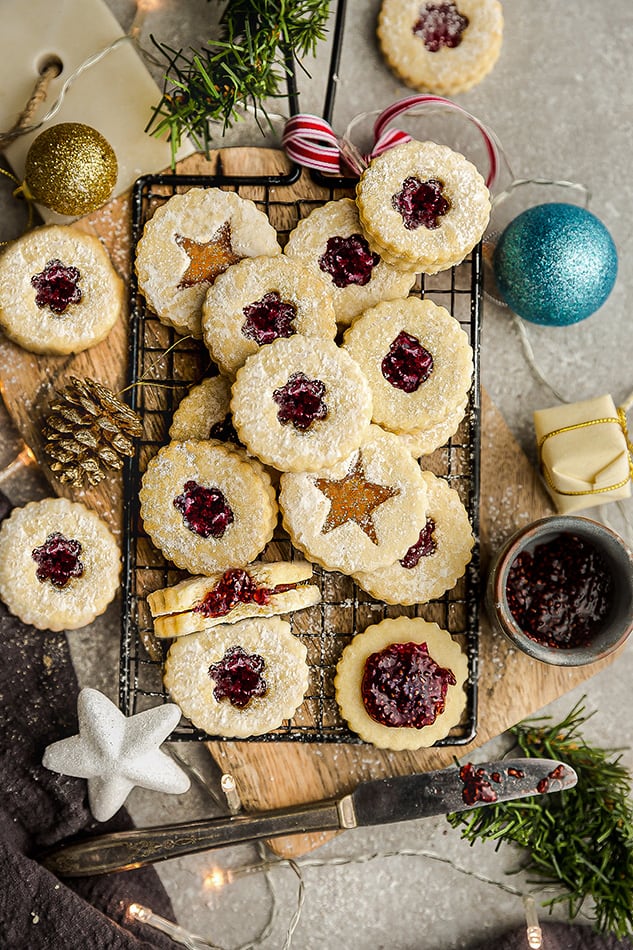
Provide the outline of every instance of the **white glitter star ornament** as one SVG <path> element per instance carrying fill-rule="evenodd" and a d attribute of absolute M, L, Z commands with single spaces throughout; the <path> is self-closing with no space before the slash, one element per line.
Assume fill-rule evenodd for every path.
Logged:
<path fill-rule="evenodd" d="M 165 704 L 136 714 L 128 718 L 104 695 L 96 689 L 84 688 L 79 693 L 77 707 L 80 734 L 53 743 L 46 748 L 42 763 L 48 769 L 70 776 L 86 778 L 88 782 L 88 795 L 91 812 L 97 821 L 105 821 L 112 817 L 124 803 L 133 786 L 174 794 L 186 793 L 190 785 L 189 778 L 171 758 L 158 748 L 178 724 L 181 713 L 177 704 Z"/>

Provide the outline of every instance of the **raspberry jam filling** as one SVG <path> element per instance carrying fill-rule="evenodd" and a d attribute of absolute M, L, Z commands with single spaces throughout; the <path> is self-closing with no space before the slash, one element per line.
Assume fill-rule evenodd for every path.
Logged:
<path fill-rule="evenodd" d="M 293 304 L 283 301 L 278 291 L 273 291 L 265 294 L 260 300 L 241 308 L 246 319 L 241 328 L 242 335 L 260 345 L 264 345 L 272 342 L 278 338 L 288 338 L 296 332 L 292 324 L 296 316 L 296 308 Z"/>
<path fill-rule="evenodd" d="M 509 570 L 506 585 L 506 594 L 509 609 L 516 622 L 527 636 L 544 645 L 565 649 L 586 646 L 600 629 L 612 599 L 613 581 L 603 559 L 596 549 L 576 535 L 565 533 L 536 546 L 533 553 L 524 550 L 516 557 Z"/>
<path fill-rule="evenodd" d="M 277 418 L 281 424 L 291 423 L 295 428 L 301 431 L 306 431 L 315 421 L 325 419 L 328 413 L 328 408 L 323 398 L 326 390 L 325 384 L 320 380 L 311 380 L 302 372 L 292 373 L 285 385 L 273 392 L 272 398 L 280 407 L 277 413 Z"/>
<path fill-rule="evenodd" d="M 417 338 L 402 330 L 391 344 L 388 352 L 381 362 L 381 369 L 383 377 L 394 387 L 408 393 L 414 393 L 419 387 L 430 375 L 433 369 L 433 358 L 429 351 L 425 349 Z"/>
<path fill-rule="evenodd" d="M 443 183 L 435 178 L 423 182 L 415 177 L 409 177 L 404 180 L 401 191 L 392 196 L 392 204 L 395 210 L 399 212 L 403 219 L 404 227 L 409 230 L 414 230 L 422 226 L 428 229 L 436 229 L 439 225 L 438 218 L 446 214 L 450 208 L 450 203 L 442 193 Z"/>
<path fill-rule="evenodd" d="M 209 431 L 209 439 L 214 439 L 225 442 L 230 442 L 237 445 L 240 444 L 238 436 L 232 422 L 232 416 L 229 411 L 223 420 L 217 422 L 212 425 Z"/>
<path fill-rule="evenodd" d="M 33 559 L 38 565 L 36 576 L 41 583 L 50 580 L 52 585 L 58 588 L 64 588 L 72 578 L 81 577 L 84 572 L 84 566 L 80 558 L 82 547 L 81 543 L 74 539 L 69 539 L 59 532 L 50 534 L 42 545 L 33 549 L 31 555 Z"/>
<path fill-rule="evenodd" d="M 369 716 L 380 724 L 389 727 L 405 727 L 419 729 L 434 722 L 444 710 L 446 693 L 449 685 L 456 685 L 456 679 L 451 670 L 442 668 L 429 656 L 426 643 L 405 642 L 391 644 L 383 650 L 370 655 L 366 662 L 361 685 L 361 694 L 365 708 Z"/>
<path fill-rule="evenodd" d="M 205 617 L 215 618 L 220 616 L 224 616 L 240 603 L 254 603 L 261 606 L 267 605 L 273 595 L 296 589 L 296 584 L 292 583 L 277 585 L 272 588 L 258 585 L 248 572 L 240 568 L 226 570 L 216 586 L 206 594 L 202 600 L 193 608 L 194 612 L 200 613 Z"/>
<path fill-rule="evenodd" d="M 431 555 L 437 550 L 437 544 L 433 536 L 433 532 L 436 526 L 434 520 L 427 517 L 426 523 L 424 527 L 421 531 L 418 540 L 407 551 L 403 558 L 399 562 L 401 566 L 408 569 L 412 569 L 417 566 L 422 557 L 426 557 Z"/>
<path fill-rule="evenodd" d="M 343 288 L 352 284 L 364 286 L 371 280 L 373 268 L 380 263 L 380 256 L 370 251 L 367 240 L 358 232 L 347 237 L 335 236 L 328 239 L 325 253 L 319 257 L 318 263 L 321 270 L 329 274 L 336 287 Z"/>
<path fill-rule="evenodd" d="M 221 490 L 217 488 L 206 488 L 192 480 L 188 480 L 184 485 L 183 493 L 174 498 L 173 505 L 182 514 L 184 523 L 187 528 L 204 538 L 212 537 L 217 539 L 222 538 L 227 528 L 234 520 L 233 512 Z"/>
<path fill-rule="evenodd" d="M 240 603 L 255 603 L 259 605 L 265 605 L 269 603 L 272 590 L 265 587 L 259 587 L 248 572 L 240 568 L 226 570 L 216 586 L 205 595 L 202 601 L 193 608 L 194 612 L 200 613 L 205 617 L 217 617 L 226 615 L 236 606 Z"/>
<path fill-rule="evenodd" d="M 43 271 L 31 277 L 31 284 L 36 290 L 35 304 L 41 309 L 48 307 L 55 315 L 63 315 L 70 305 L 81 302 L 82 292 L 78 285 L 80 277 L 80 272 L 75 266 L 65 266 L 58 258 L 48 261 Z"/>
<path fill-rule="evenodd" d="M 262 675 L 265 665 L 264 659 L 259 654 L 248 654 L 240 645 L 227 649 L 221 661 L 215 664 L 211 664 L 208 671 L 210 677 L 215 683 L 213 694 L 217 702 L 227 699 L 234 706 L 241 709 L 247 706 L 254 697 L 265 695 L 267 688 L 266 682 Z"/>
<path fill-rule="evenodd" d="M 462 40 L 462 34 L 469 24 L 468 18 L 462 15 L 454 2 L 443 2 L 438 4 L 428 3 L 420 10 L 419 18 L 412 28 L 413 34 L 421 38 L 426 49 L 430 52 L 438 52 L 442 47 L 453 48 L 459 46 Z"/>
<path fill-rule="evenodd" d="M 496 773 L 489 775 L 484 768 L 475 768 L 472 763 L 468 763 L 460 768 L 459 776 L 463 783 L 462 798 L 465 803 L 472 806 L 480 802 L 492 803 L 498 800 L 498 796 L 489 779 L 496 782 L 500 782 L 500 776 Z"/>

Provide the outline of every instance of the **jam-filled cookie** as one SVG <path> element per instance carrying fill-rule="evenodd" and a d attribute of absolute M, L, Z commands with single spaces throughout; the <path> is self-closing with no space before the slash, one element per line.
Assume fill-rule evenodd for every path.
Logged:
<path fill-rule="evenodd" d="M 359 447 L 341 461 L 318 472 L 286 473 L 282 475 L 279 502 L 283 515 L 283 523 L 295 546 L 309 558 L 329 569 L 348 574 L 376 569 L 391 563 L 404 553 L 417 539 L 426 519 L 426 489 L 419 466 L 394 434 L 373 425 Z"/>
<path fill-rule="evenodd" d="M 202 309 L 202 326 L 205 344 L 222 372 L 233 376 L 249 356 L 255 353 L 263 346 L 281 338 L 288 338 L 296 334 L 333 340 L 337 331 L 331 292 L 322 278 L 297 262 L 280 255 L 273 257 L 248 258 L 228 268 L 208 290 Z"/>
<path fill-rule="evenodd" d="M 264 213 L 251 201 L 236 194 L 215 188 L 205 189 L 193 188 L 185 193 L 175 195 L 158 208 L 145 225 L 143 234 L 137 246 L 135 267 L 139 288 L 149 306 L 166 325 L 172 326 L 180 333 L 202 337 L 201 314 L 203 300 L 209 287 L 228 267 L 246 257 L 281 254 L 275 230 Z"/>
<path fill-rule="evenodd" d="M 458 322 L 447 310 L 427 299 L 410 297 L 405 300 L 382 303 L 359 317 L 345 334 L 344 345 L 363 371 L 372 390 L 373 408 L 373 421 L 395 432 L 415 432 L 443 421 L 465 402 L 473 374 L 473 355 L 467 335 Z"/>
<path fill-rule="evenodd" d="M 215 439 L 224 442 L 231 442 L 237 445 L 239 441 L 233 426 L 230 411 L 231 381 L 221 375 L 205 379 L 200 383 L 193 386 L 182 400 L 174 413 L 169 432 L 170 438 L 174 441 L 185 441 L 189 439 L 202 440 Z"/>
<path fill-rule="evenodd" d="M 397 750 L 426 748 L 445 737 L 460 720 L 466 705 L 465 683 L 468 675 L 467 658 L 459 645 L 445 629 L 422 619 L 401 617 L 383 621 L 356 635 L 345 649 L 338 664 L 335 680 L 336 697 L 342 716 L 361 739 L 378 747 Z"/>
<path fill-rule="evenodd" d="M 232 389 L 231 407 L 234 425 L 240 439 L 252 454 L 281 471 L 315 471 L 340 460 L 359 445 L 370 424 L 372 412 L 372 400 L 369 385 L 359 366 L 348 353 L 330 340 L 310 338 L 297 335 L 286 339 L 278 339 L 249 358 L 239 371 Z"/>
<path fill-rule="evenodd" d="M 309 607 L 320 601 L 320 587 L 309 583 L 313 573 L 312 565 L 304 561 L 284 562 L 264 562 L 256 561 L 243 568 L 230 568 L 222 573 L 185 579 L 175 586 L 152 592 L 147 599 L 154 621 L 154 633 L 161 638 L 182 636 L 222 624 L 233 623 L 255 616 L 270 616 L 289 613 Z"/>
<path fill-rule="evenodd" d="M 391 565 L 373 572 L 356 574 L 355 579 L 360 586 L 374 597 L 387 603 L 409 605 L 426 602 L 439 597 L 446 591 L 452 588 L 464 572 L 471 557 L 474 540 L 467 512 L 456 491 L 450 487 L 446 481 L 429 472 L 422 472 L 427 491 L 427 509 L 426 522 L 416 541 L 405 554 Z"/>
<path fill-rule="evenodd" d="M 503 12 L 500 0 L 428 0 L 383 0 L 378 20 L 377 33 L 380 48 L 388 65 L 403 82 L 415 89 L 450 96 L 466 91 L 482 80 L 493 68 L 501 50 L 503 30 Z"/>
<path fill-rule="evenodd" d="M 371 247 L 396 267 L 419 270 L 432 274 L 459 264 L 480 240 L 488 223 L 490 212 L 489 192 L 476 167 L 459 153 L 445 146 L 430 142 L 411 141 L 394 147 L 373 160 L 361 176 L 357 188 L 357 203 L 361 224 Z"/>
<path fill-rule="evenodd" d="M 43 630 L 61 631 L 80 628 L 90 623 L 105 610 L 118 591 L 121 563 L 118 545 L 106 524 L 97 515 L 82 504 L 59 498 L 47 498 L 14 510 L 3 523 L 0 532 L 0 596 L 10 611 L 24 622 Z"/>
<path fill-rule="evenodd" d="M 275 494 L 268 476 L 258 462 L 246 458 L 243 452 L 227 443 L 188 440 L 184 442 L 174 442 L 164 447 L 151 459 L 143 476 L 140 494 L 142 521 L 147 534 L 168 560 L 193 574 L 209 575 L 227 568 L 244 566 L 258 555 L 272 537 L 277 517 Z"/>
<path fill-rule="evenodd" d="M 328 282 L 332 293 L 337 323 L 348 326 L 358 314 L 382 300 L 406 297 L 415 281 L 415 271 L 398 269 L 385 261 L 379 254 L 371 250 L 362 230 L 356 205 L 350 198 L 343 198 L 316 208 L 304 219 L 300 221 L 290 235 L 284 250 L 285 254 L 318 271 Z"/>
<path fill-rule="evenodd" d="M 276 617 L 245 620 L 177 639 L 171 646 L 165 663 L 164 682 L 169 694 L 195 726 L 213 736 L 243 738 L 265 734 L 276 729 L 293 716 L 308 688 L 308 669 L 305 646 L 291 634 L 290 624 Z"/>
<path fill-rule="evenodd" d="M 98 343 L 106 337 L 124 310 L 124 283 L 114 270 L 106 251 L 98 239 L 71 226 L 51 225 L 36 228 L 9 244 L 0 257 L 0 325 L 10 339 L 33 353 L 62 355 L 80 352 Z"/>

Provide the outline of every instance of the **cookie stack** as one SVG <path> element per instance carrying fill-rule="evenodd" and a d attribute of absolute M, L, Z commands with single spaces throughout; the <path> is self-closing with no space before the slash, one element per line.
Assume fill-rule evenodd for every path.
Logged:
<path fill-rule="evenodd" d="M 441 147 L 415 143 L 435 163 L 431 172 L 415 149 L 392 149 L 393 176 L 384 175 L 385 163 L 372 163 L 360 183 L 357 200 L 341 199 L 317 208 L 291 232 L 284 254 L 275 240 L 266 251 L 270 222 L 248 201 L 215 189 L 194 189 L 169 201 L 146 225 L 137 262 L 139 288 L 162 321 L 202 337 L 220 373 L 195 385 L 174 413 L 169 442 L 148 463 L 139 492 L 144 529 L 166 558 L 191 576 L 148 597 L 157 636 L 175 638 L 165 663 L 165 684 L 192 723 L 214 736 L 251 736 L 273 731 L 296 712 L 309 685 L 306 649 L 279 616 L 314 605 L 321 597 L 310 564 L 351 576 L 372 595 L 392 604 L 414 604 L 439 596 L 462 576 L 474 543 L 468 518 L 458 494 L 443 479 L 422 470 L 418 458 L 448 441 L 463 417 L 472 380 L 473 357 L 466 333 L 444 307 L 408 295 L 418 272 L 453 266 L 479 241 L 487 220 L 488 195 L 478 173 L 453 152 L 440 169 Z M 342 715 L 363 738 L 391 748 L 418 747 L 435 742 L 459 720 L 465 704 L 466 659 L 446 630 L 432 636 L 425 626 L 418 646 L 400 650 L 398 692 L 415 666 L 423 679 L 445 677 L 440 697 L 428 692 L 429 710 L 401 725 L 414 745 L 389 745 L 390 726 L 379 713 L 372 714 L 387 732 L 378 739 L 361 727 L 348 705 L 350 674 L 344 673 L 339 699 Z M 409 210 L 426 207 L 428 189 L 409 190 L 403 203 L 396 197 L 416 175 L 439 182 L 448 207 L 432 221 L 410 227 Z M 306 562 L 265 562 L 257 559 L 273 535 L 280 510 L 284 529 Z M 377 201 L 388 206 L 380 227 L 394 211 L 398 227 L 378 228 Z M 204 246 L 220 243 L 222 262 L 209 250 L 210 268 L 203 270 Z M 195 284 L 189 249 L 202 247 Z M 217 214 L 206 222 L 200 208 L 211 206 L 218 198 Z M 371 176 L 383 181 L 384 198 L 377 198 Z M 407 628 L 404 643 L 414 643 L 420 631 Z M 424 233 L 440 229 L 444 234 L 425 243 Z M 363 695 L 355 666 L 353 695 Z M 389 628 L 385 650 L 397 639 Z M 417 245 L 408 239 L 419 228 Z M 162 282 L 162 302 L 154 293 Z M 188 315 L 182 297 L 190 296 Z"/>

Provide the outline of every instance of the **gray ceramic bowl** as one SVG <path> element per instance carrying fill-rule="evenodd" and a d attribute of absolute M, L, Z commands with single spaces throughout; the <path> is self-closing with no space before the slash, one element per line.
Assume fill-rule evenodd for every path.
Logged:
<path fill-rule="evenodd" d="M 486 591 L 486 608 L 494 629 L 504 634 L 512 644 L 530 656 L 545 663 L 562 666 L 577 666 L 591 663 L 608 655 L 624 643 L 633 628 L 633 553 L 616 533 L 599 523 L 589 519 L 573 516 L 552 516 L 532 523 L 513 535 L 495 557 L 489 573 Z M 552 541 L 563 534 L 573 534 L 598 551 L 613 582 L 608 608 L 590 642 L 580 646 L 553 646 L 530 637 L 519 626 L 510 610 L 507 593 L 508 574 L 518 555 L 523 551 L 533 552 L 536 547 Z"/>

